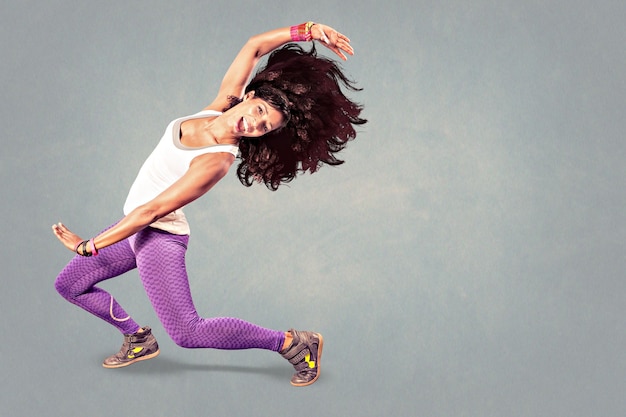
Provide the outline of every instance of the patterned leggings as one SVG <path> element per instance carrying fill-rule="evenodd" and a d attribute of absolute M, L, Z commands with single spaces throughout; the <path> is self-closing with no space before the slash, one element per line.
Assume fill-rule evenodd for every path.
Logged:
<path fill-rule="evenodd" d="M 55 286 L 58 292 L 69 301 L 118 328 L 124 334 L 134 334 L 140 327 L 108 293 L 95 285 L 100 282 L 117 276 L 136 268 L 155 311 L 165 329 L 174 342 L 183 348 L 244 349 L 255 348 L 279 351 L 284 341 L 284 333 L 260 327 L 242 320 L 228 317 L 202 318 L 198 315 L 192 300 L 185 263 L 185 257 L 189 236 L 173 234 L 149 227 L 131 237 L 99 251 L 98 256 L 92 257 L 75 256 L 56 278 Z"/>

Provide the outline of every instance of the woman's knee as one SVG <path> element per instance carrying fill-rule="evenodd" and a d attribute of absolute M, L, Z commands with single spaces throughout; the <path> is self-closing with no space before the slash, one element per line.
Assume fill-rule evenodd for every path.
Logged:
<path fill-rule="evenodd" d="M 58 275 L 54 283 L 54 286 L 57 292 L 64 298 L 70 301 L 74 300 L 81 295 L 92 291 L 93 285 L 90 281 L 85 279 L 85 276 L 70 266 L 68 266 Z"/>
<path fill-rule="evenodd" d="M 70 291 L 71 283 L 67 275 L 62 271 L 57 277 L 54 283 L 54 286 L 57 292 L 64 298 L 68 299 L 73 298 Z"/>
<path fill-rule="evenodd" d="M 182 325 L 178 326 L 169 326 L 165 328 L 167 332 L 173 342 L 180 347 L 185 348 L 195 348 L 199 347 L 197 341 L 197 334 L 193 325 Z"/>
<path fill-rule="evenodd" d="M 177 345 L 182 348 L 184 348 L 191 349 L 196 347 L 192 340 L 186 337 L 172 336 L 170 336 L 176 345 Z"/>

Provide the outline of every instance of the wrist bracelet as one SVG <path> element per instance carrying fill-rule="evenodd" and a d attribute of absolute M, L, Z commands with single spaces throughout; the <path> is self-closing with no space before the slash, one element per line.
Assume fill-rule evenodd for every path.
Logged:
<path fill-rule="evenodd" d="M 95 245 L 95 241 L 93 240 L 96 238 L 91 238 L 89 242 L 91 246 L 91 255 L 96 256 L 98 255 L 98 251 Z"/>
<path fill-rule="evenodd" d="M 89 257 L 93 255 L 87 251 L 87 246 L 89 242 L 86 240 L 81 244 L 82 250 L 82 256 Z"/>
<path fill-rule="evenodd" d="M 75 251 L 78 255 L 86 257 L 88 257 L 92 256 L 92 253 L 87 252 L 87 246 L 89 242 L 90 241 L 84 240 L 78 244 Z M 81 251 L 78 250 L 81 249 Z"/>
<path fill-rule="evenodd" d="M 292 41 L 312 41 L 311 28 L 315 23 L 311 21 L 310 21 L 297 25 L 291 26 L 290 31 Z"/>

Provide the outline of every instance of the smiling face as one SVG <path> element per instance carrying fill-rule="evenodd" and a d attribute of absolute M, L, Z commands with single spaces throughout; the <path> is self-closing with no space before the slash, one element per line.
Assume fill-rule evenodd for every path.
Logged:
<path fill-rule="evenodd" d="M 240 137 L 259 137 L 276 130 L 280 129 L 284 124 L 284 115 L 277 109 L 264 100 L 254 96 L 254 92 L 250 92 L 244 97 L 243 101 L 232 108 L 231 118 L 231 122 L 236 135 Z"/>

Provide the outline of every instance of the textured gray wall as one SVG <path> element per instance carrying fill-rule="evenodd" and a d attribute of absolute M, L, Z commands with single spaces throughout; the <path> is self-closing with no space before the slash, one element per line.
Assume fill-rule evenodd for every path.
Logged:
<path fill-rule="evenodd" d="M 2 268 L 0 359 L 3 383 L 0 405 L 1 416 L 273 416 L 284 414 L 343 416 L 622 416 L 626 413 L 625 222 L 626 52 L 624 1 L 369 1 L 352 2 L 152 1 L 11 1 L 0 6 L 0 112 L 4 140 L 1 154 Z M 119 218 L 125 194 L 138 169 L 171 119 L 200 110 L 211 100 L 230 61 L 249 35 L 309 19 L 330 23 L 352 38 L 356 53 L 343 67 L 365 90 L 353 96 L 364 104 L 368 123 L 344 154 L 347 164 L 304 177 L 276 193 L 240 186 L 233 174 L 187 211 L 193 228 L 188 264 L 197 308 L 203 316 L 234 315 L 271 328 L 312 328 L 323 332 L 327 341 L 321 379 L 313 386 L 298 390 L 287 384 L 292 371 L 278 355 L 262 351 L 231 352 L 181 349 L 169 341 L 152 311 L 135 273 L 105 284 L 138 320 L 153 327 L 163 349 L 158 359 L 113 372 L 100 367 L 100 360 L 120 348 L 117 332 L 58 297 L 52 280 L 70 257 L 51 234 L 49 225 L 60 220 L 87 237 Z"/>

